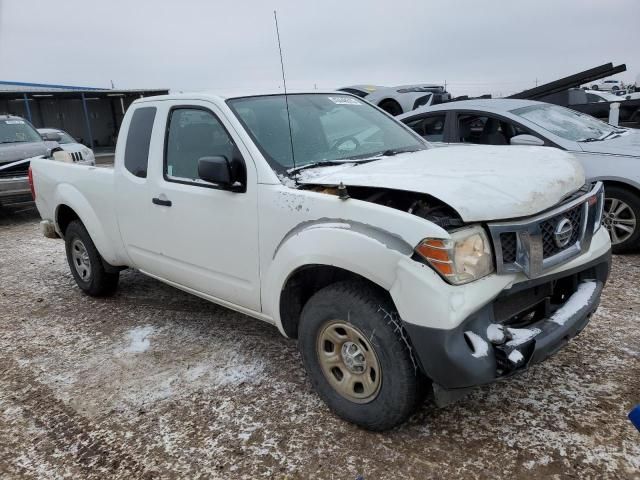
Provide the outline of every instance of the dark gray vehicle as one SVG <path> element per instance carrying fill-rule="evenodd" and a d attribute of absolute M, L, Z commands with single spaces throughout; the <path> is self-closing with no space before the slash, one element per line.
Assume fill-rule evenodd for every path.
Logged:
<path fill-rule="evenodd" d="M 54 142 L 45 142 L 35 128 L 26 120 L 20 117 L 8 115 L 0 115 L 0 205 L 14 204 L 32 201 L 28 179 L 29 159 L 36 156 L 49 155 L 58 145 Z"/>

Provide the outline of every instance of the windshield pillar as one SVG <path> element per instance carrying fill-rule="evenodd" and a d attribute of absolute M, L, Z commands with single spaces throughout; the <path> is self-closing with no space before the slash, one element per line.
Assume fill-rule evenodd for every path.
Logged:
<path fill-rule="evenodd" d="M 24 93 L 23 96 L 25 107 L 26 115 L 29 122 L 32 123 L 32 116 L 28 97 L 26 93 Z"/>

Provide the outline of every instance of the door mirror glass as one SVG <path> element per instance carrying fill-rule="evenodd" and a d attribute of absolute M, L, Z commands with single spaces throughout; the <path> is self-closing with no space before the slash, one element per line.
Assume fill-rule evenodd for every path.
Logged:
<path fill-rule="evenodd" d="M 538 146 L 544 146 L 544 141 L 539 138 L 532 135 L 526 134 L 521 134 L 515 136 L 511 138 L 510 143 L 512 145 L 517 145 Z"/>
<path fill-rule="evenodd" d="M 201 180 L 216 184 L 226 188 L 231 187 L 234 183 L 234 181 L 230 164 L 226 157 L 222 156 L 209 156 L 207 157 L 201 157 L 198 161 L 198 175 Z"/>

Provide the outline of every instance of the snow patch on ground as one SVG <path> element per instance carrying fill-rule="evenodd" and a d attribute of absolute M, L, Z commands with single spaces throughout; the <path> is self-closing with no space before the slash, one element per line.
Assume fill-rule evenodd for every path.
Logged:
<path fill-rule="evenodd" d="M 592 281 L 581 283 L 576 291 L 566 302 L 563 306 L 554 313 L 550 319 L 553 322 L 562 325 L 572 316 L 582 308 L 586 306 L 593 295 L 597 287 L 597 283 Z"/>
<path fill-rule="evenodd" d="M 474 352 L 472 355 L 476 358 L 486 357 L 488 355 L 489 347 L 488 343 L 481 337 L 475 333 L 471 331 L 466 331 L 465 334 L 473 346 Z"/>
<path fill-rule="evenodd" d="M 155 332 L 155 328 L 148 325 L 141 327 L 136 327 L 129 331 L 128 331 L 126 335 L 129 341 L 129 346 L 124 349 L 124 352 L 129 353 L 142 353 L 148 350 L 150 346 L 150 341 L 149 337 Z"/>

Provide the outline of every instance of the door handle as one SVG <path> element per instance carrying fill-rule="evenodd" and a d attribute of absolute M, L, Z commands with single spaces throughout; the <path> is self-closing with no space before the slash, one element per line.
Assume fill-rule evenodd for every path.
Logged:
<path fill-rule="evenodd" d="M 169 207 L 172 206 L 172 202 L 170 200 L 162 199 L 157 197 L 153 197 L 155 198 L 152 198 L 152 203 L 158 205 Z"/>

